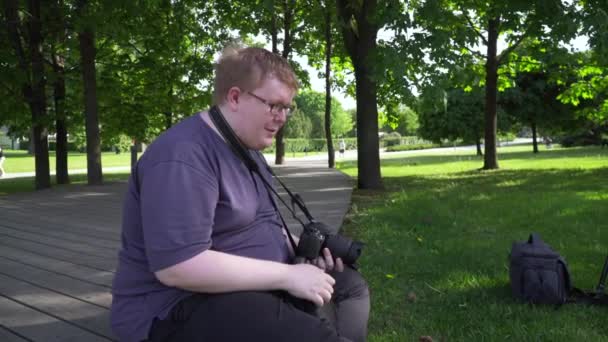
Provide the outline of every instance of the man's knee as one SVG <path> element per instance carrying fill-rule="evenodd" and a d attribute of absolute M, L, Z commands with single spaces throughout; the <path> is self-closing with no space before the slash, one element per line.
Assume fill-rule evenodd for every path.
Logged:
<path fill-rule="evenodd" d="M 346 266 L 343 272 L 336 272 L 332 273 L 336 281 L 335 292 L 336 290 L 336 295 L 342 297 L 342 296 L 350 298 L 358 298 L 369 297 L 369 287 L 366 280 L 364 278 L 360 273 L 351 267 Z"/>

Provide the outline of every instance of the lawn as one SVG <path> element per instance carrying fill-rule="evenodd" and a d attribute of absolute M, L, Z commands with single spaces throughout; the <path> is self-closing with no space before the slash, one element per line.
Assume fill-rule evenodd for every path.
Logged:
<path fill-rule="evenodd" d="M 22 177 L 24 178 L 4 179 L 0 179 L 0 196 L 20 192 L 29 192 L 35 190 L 34 177 Z M 103 182 L 126 181 L 129 177 L 131 172 L 112 172 L 108 173 L 106 172 L 103 176 Z M 87 178 L 86 174 L 76 174 L 74 175 L 70 175 L 70 184 L 87 184 Z M 57 185 L 56 183 L 55 176 L 51 176 L 51 182 L 55 188 L 56 187 L 70 186 L 68 185 Z"/>
<path fill-rule="evenodd" d="M 6 159 L 4 164 L 4 168 L 7 173 L 33 172 L 35 169 L 34 157 L 32 155 L 28 155 L 26 151 L 18 150 L 5 150 Z M 104 152 L 102 155 L 102 163 L 103 167 L 128 166 L 130 165 L 130 153 L 125 153 L 117 154 L 113 152 Z M 68 168 L 71 170 L 87 168 L 87 158 L 86 153 L 69 152 L 68 157 Z M 55 170 L 55 166 L 56 160 L 54 151 L 49 151 L 49 165 L 51 170 Z"/>
<path fill-rule="evenodd" d="M 535 156 L 528 146 L 502 148 L 498 151 L 501 170 L 481 172 L 482 159 L 468 152 L 436 154 L 424 154 L 382 160 L 382 174 L 386 191 L 354 191 L 352 209 L 347 218 L 344 231 L 367 243 L 361 262 L 361 270 L 370 283 L 372 294 L 372 311 L 369 341 L 417 341 L 422 335 L 440 341 L 608 341 L 608 309 L 571 304 L 558 308 L 526 305 L 511 298 L 508 275 L 508 254 L 513 241 L 527 239 L 530 232 L 537 232 L 568 261 L 574 285 L 584 289 L 596 288 L 608 249 L 608 149 L 588 148 L 543 150 Z M 339 169 L 356 178 L 356 163 L 339 163 Z"/>

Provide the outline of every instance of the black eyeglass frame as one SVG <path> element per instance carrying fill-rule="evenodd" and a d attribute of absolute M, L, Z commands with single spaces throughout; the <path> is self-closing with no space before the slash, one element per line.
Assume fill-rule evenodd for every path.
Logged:
<path fill-rule="evenodd" d="M 247 91 L 247 95 L 248 94 L 269 107 L 269 111 L 274 115 L 278 115 L 279 113 L 284 112 L 286 116 L 286 117 L 290 117 L 293 112 L 294 108 L 290 105 L 286 105 L 279 103 L 272 103 L 265 99 L 253 93 L 254 92 Z"/>

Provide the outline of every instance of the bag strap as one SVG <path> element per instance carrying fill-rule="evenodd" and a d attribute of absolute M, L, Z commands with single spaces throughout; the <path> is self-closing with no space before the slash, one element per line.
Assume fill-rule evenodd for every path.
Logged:
<path fill-rule="evenodd" d="M 599 305 L 608 306 L 608 296 L 604 293 L 599 293 L 592 291 L 585 291 L 575 287 L 573 287 L 571 291 L 567 300 L 567 303 L 574 303 L 592 305 Z"/>
<path fill-rule="evenodd" d="M 531 233 L 528 240 L 528 244 L 537 245 L 543 244 L 544 243 L 539 234 L 535 232 L 534 232 L 532 233 Z"/>

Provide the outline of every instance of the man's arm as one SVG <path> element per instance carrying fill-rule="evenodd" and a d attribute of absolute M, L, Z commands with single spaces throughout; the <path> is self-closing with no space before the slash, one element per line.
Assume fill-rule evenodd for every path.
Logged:
<path fill-rule="evenodd" d="M 312 265 L 303 264 L 293 265 L 238 256 L 211 250 L 207 250 L 190 259 L 156 272 L 156 276 L 163 284 L 195 292 L 212 293 L 218 293 L 240 291 L 255 291 L 284 290 L 297 297 L 306 299 L 314 302 L 319 306 L 329 301 L 333 292 L 334 279 L 322 270 Z"/>

